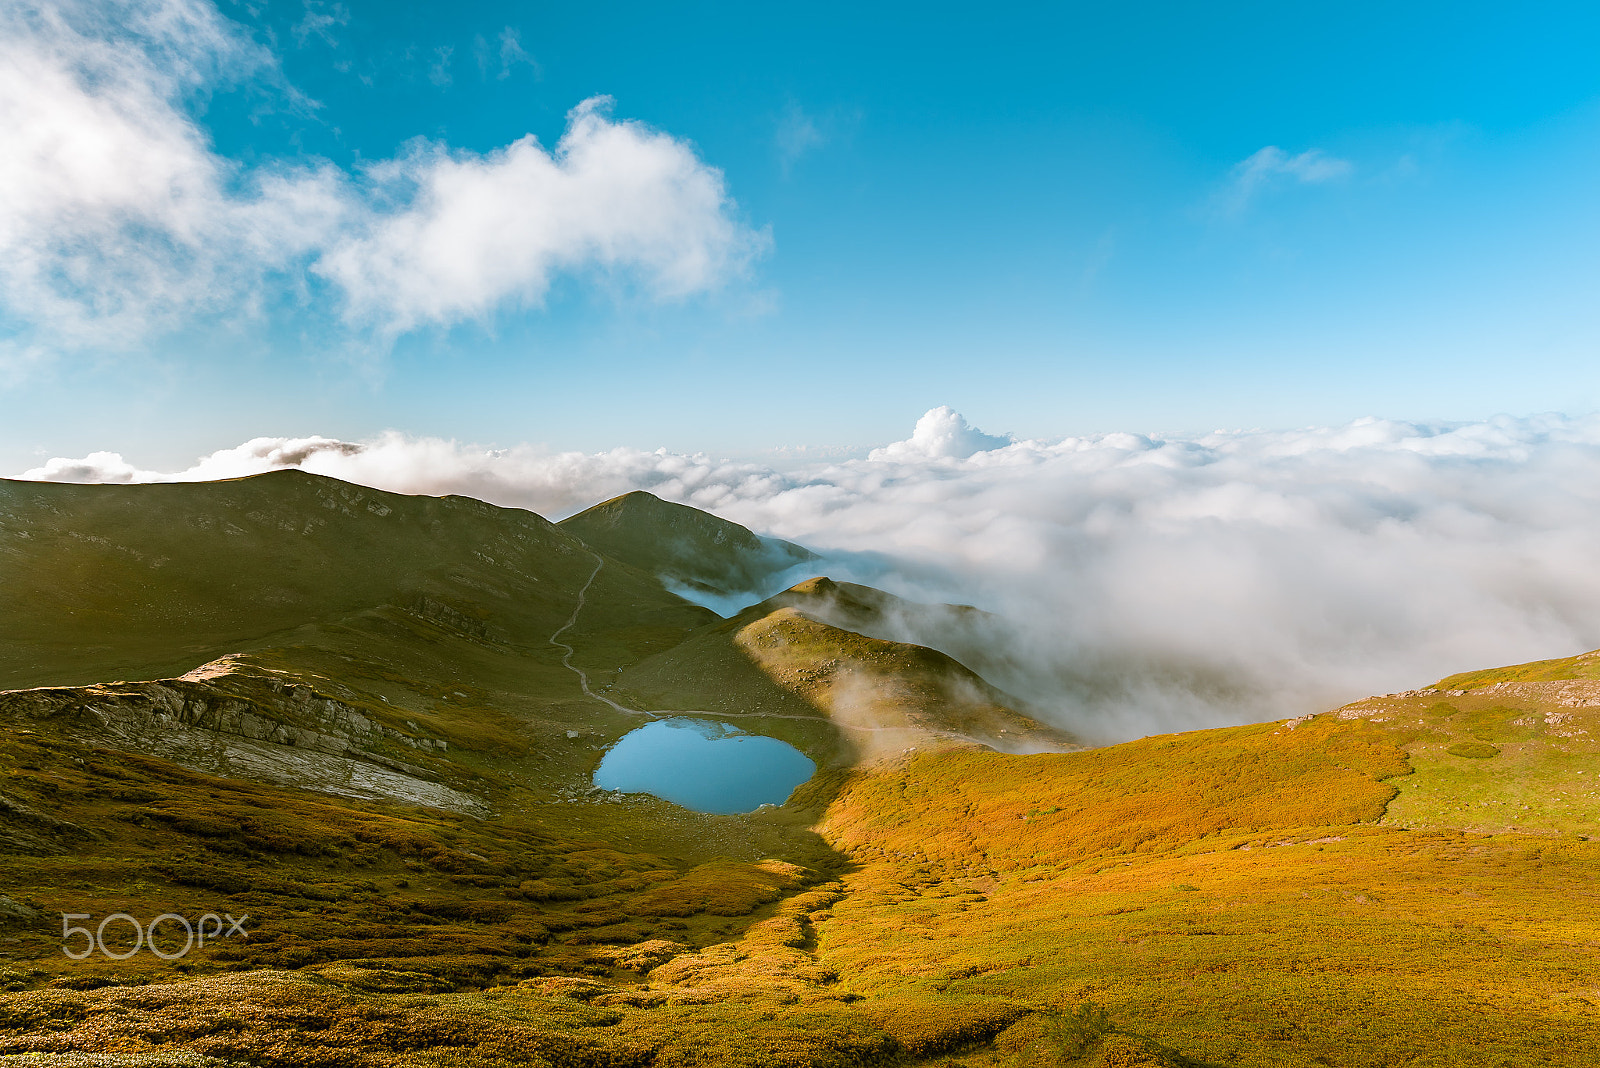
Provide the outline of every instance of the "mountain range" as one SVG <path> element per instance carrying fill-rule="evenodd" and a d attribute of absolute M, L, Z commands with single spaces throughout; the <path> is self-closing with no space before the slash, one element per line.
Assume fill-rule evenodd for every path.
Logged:
<path fill-rule="evenodd" d="M 920 604 L 822 574 L 825 558 L 694 509 L 633 492 L 559 522 L 461 497 L 407 497 L 289 470 L 226 482 L 127 486 L 0 481 L 0 999 L 0 1063 L 188 1065 L 1196 1064 L 1600 1064 L 1593 920 L 1600 826 L 1600 654 L 1477 672 L 1313 715 L 1091 748 L 983 675 L 1008 653 L 942 640 L 982 614 L 972 606 Z M 593 787 L 597 762 L 630 729 L 667 715 L 717 719 L 794 744 L 819 769 L 785 804 L 729 817 Z M 64 954 L 61 918 L 223 914 L 252 916 L 249 938 L 225 938 L 173 957 Z"/>

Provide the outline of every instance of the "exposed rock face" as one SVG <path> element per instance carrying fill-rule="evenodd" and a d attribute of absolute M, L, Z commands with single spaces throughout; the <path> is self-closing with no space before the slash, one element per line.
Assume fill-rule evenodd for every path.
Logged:
<path fill-rule="evenodd" d="M 447 604 L 429 596 L 419 594 L 406 603 L 405 610 L 423 620 L 456 632 L 464 636 L 482 641 L 505 643 L 509 640 L 504 632 L 480 619 L 468 615 Z"/>
<path fill-rule="evenodd" d="M 403 746 L 424 753 L 443 753 L 448 745 L 442 740 L 415 736 L 385 725 L 354 706 L 317 692 L 308 683 L 265 672 L 246 673 L 225 657 L 177 679 L 0 691 L 0 718 L 45 724 L 92 744 L 153 755 L 199 771 L 362 798 L 381 798 L 464 811 L 480 807 L 473 797 L 438 782 L 429 770 L 370 750 Z"/>
<path fill-rule="evenodd" d="M 1378 724 L 1404 718 L 1441 701 L 1468 711 L 1486 707 L 1513 707 L 1522 710 L 1522 718 L 1510 720 L 1512 726 L 1541 727 L 1557 738 L 1589 740 L 1592 727 L 1600 734 L 1600 681 L 1589 679 L 1564 680 L 1509 680 L 1463 689 L 1447 689 L 1438 686 L 1367 698 L 1332 710 L 1329 714 L 1345 720 L 1368 719 Z M 1311 716 L 1290 723 L 1291 728 Z"/>

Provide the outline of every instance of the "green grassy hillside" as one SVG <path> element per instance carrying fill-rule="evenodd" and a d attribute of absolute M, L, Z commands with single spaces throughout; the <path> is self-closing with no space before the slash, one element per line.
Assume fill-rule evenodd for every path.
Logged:
<path fill-rule="evenodd" d="M 130 486 L 86 486 L 0 480 L 0 556 L 7 579 L 0 587 L 0 689 L 174 676 L 227 653 L 298 640 L 295 632 L 310 625 L 343 630 L 345 639 L 325 635 L 320 645 L 363 644 L 353 633 L 414 625 L 489 647 L 542 657 L 550 651 L 546 638 L 567 614 L 596 561 L 581 541 L 529 511 L 497 508 L 468 498 L 407 496 L 376 491 L 292 470 L 224 482 Z M 618 562 L 604 572 L 593 623 L 608 624 L 610 639 L 630 647 L 668 644 L 708 617 L 632 568 Z M 373 641 L 393 645 L 392 634 Z"/>
<path fill-rule="evenodd" d="M 758 536 L 744 527 L 690 507 L 661 500 L 648 492 L 635 491 L 602 503 L 560 522 L 560 527 L 608 555 L 680 585 L 723 595 L 766 592 L 772 578 L 791 568 L 817 559 L 809 550 L 786 541 Z"/>
<path fill-rule="evenodd" d="M 1600 688 L 1600 680 L 1552 670 L 1550 665 L 1593 662 L 1594 654 L 1582 657 L 1451 677 L 1423 690 L 1362 700 L 1325 715 L 1358 719 L 1378 725 L 1397 739 L 1414 771 L 1387 812 L 1386 822 L 1398 826 L 1451 826 L 1484 833 L 1520 832 L 1600 837 Z"/>
<path fill-rule="evenodd" d="M 196 1050 L 249 1063 L 452 1064 L 599 1064 L 1588 1065 L 1600 1056 L 1594 975 L 1600 846 L 1571 835 L 1466 832 L 1453 824 L 1394 826 L 1384 818 L 1411 778 L 1412 727 L 1342 711 L 1304 720 L 1161 737 L 1085 752 L 1015 756 L 969 750 L 930 751 L 827 776 L 774 815 L 719 818 L 723 833 L 660 850 L 616 804 L 530 806 L 493 822 L 430 811 L 266 799 L 261 790 L 175 773 L 154 762 L 84 755 L 14 737 L 7 797 L 32 829 L 36 852 L 8 863 L 17 903 L 46 912 L 250 906 L 272 930 L 249 948 L 229 944 L 190 964 L 191 979 L 151 962 L 83 968 L 61 958 L 44 924 L 16 927 L 11 983 L 24 988 L 0 1001 L 0 1050 Z"/>
<path fill-rule="evenodd" d="M 462 785 L 487 805 L 507 789 L 583 790 L 603 747 L 637 723 L 584 695 L 550 637 L 572 617 L 582 590 L 587 604 L 565 636 L 578 648 L 574 663 L 624 664 L 671 646 L 714 615 L 663 590 L 655 577 L 603 556 L 535 514 L 460 498 L 413 497 L 376 491 L 288 470 L 229 482 L 140 486 L 86 486 L 0 481 L 0 551 L 8 580 L 0 585 L 0 689 L 166 679 L 159 693 L 57 694 L 50 702 L 100 706 L 106 715 L 50 712 L 54 724 L 95 742 L 163 757 L 200 771 L 237 774 L 281 785 L 323 786 L 354 776 L 363 781 L 355 793 L 415 799 L 431 792 L 417 782 Z M 244 703 L 286 730 L 318 730 L 352 747 L 352 754 L 273 745 L 206 722 L 161 727 L 141 710 L 181 692 L 190 707 Z M 374 725 L 359 736 L 280 697 L 286 690 L 301 702 L 336 702 L 333 719 Z"/>
<path fill-rule="evenodd" d="M 876 590 L 812 580 L 723 621 L 664 592 L 652 572 L 606 555 L 532 515 L 463 501 L 375 494 L 309 475 L 270 476 L 207 487 L 55 487 L 3 482 L 2 585 L 6 678 L 42 688 L 0 693 L 0 1065 L 423 1068 L 451 1066 L 1195 1066 L 1589 1066 L 1600 1062 L 1600 797 L 1600 688 L 1583 657 L 1472 674 L 1292 720 L 1137 740 L 1100 749 L 1009 755 L 952 736 L 1047 735 L 965 664 L 880 629 L 908 608 Z M 702 816 L 650 798 L 591 792 L 587 780 L 605 747 L 642 719 L 586 694 L 562 660 L 567 643 L 595 693 L 624 706 L 712 710 L 805 747 L 824 769 L 783 806 L 740 816 Z M 64 956 L 60 914 L 250 914 L 250 939 L 223 939 L 176 960 Z"/>
<path fill-rule="evenodd" d="M 1600 651 L 1592 651 L 1576 656 L 1485 670 L 1466 672 L 1443 679 L 1431 688 L 1440 690 L 1472 690 L 1500 682 L 1518 682 L 1593 679 L 1600 678 Z"/>
<path fill-rule="evenodd" d="M 965 668 L 989 680 L 1015 675 L 1020 665 L 1014 646 L 1015 638 L 1001 618 L 970 605 L 916 602 L 864 585 L 821 577 L 801 582 L 767 600 L 774 607 L 794 607 L 810 619 L 868 637 L 934 649 L 959 662 Z"/>
<path fill-rule="evenodd" d="M 706 710 L 730 716 L 752 711 L 794 716 L 822 716 L 844 732 L 846 761 L 875 758 L 921 746 L 975 741 L 1002 750 L 1056 750 L 1073 747 L 1073 739 L 1017 711 L 1021 703 L 999 691 L 949 656 L 922 646 L 879 639 L 823 621 L 823 617 L 869 629 L 900 601 L 881 591 L 819 578 L 807 580 L 727 619 L 701 628 L 674 648 L 641 661 L 617 675 L 617 689 L 650 707 Z"/>

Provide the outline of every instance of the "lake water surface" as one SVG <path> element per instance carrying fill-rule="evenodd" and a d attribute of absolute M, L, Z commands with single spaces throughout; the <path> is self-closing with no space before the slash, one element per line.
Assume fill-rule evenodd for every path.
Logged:
<path fill-rule="evenodd" d="M 651 722 L 623 736 L 604 757 L 594 775 L 594 783 L 604 789 L 647 793 L 697 811 L 712 813 L 750 812 L 763 804 L 781 805 L 795 788 L 815 774 L 815 764 L 796 748 L 776 739 L 749 734 L 732 725 L 709 720 L 674 718 Z"/>

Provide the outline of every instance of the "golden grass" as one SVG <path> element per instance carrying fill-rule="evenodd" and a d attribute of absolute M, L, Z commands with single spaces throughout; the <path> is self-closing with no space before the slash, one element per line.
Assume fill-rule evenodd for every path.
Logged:
<path fill-rule="evenodd" d="M 535 840 L 462 818 L 351 815 L 344 805 L 299 808 L 251 825 L 256 841 L 279 850 L 267 901 L 304 903 L 279 915 L 284 934 L 225 966 L 311 966 L 315 973 L 249 973 L 274 989 L 267 1008 L 223 975 L 160 988 L 37 991 L 7 996 L 0 1050 L 204 1050 L 261 1064 L 496 1065 L 534 1057 L 556 1064 L 822 1064 L 1381 1065 L 1593 1064 L 1600 1056 L 1600 990 L 1592 981 L 1600 938 L 1600 843 L 1385 827 L 1374 823 L 1408 769 L 1396 734 L 1363 720 L 1323 717 L 1295 726 L 1276 724 L 1149 739 L 1103 750 L 1030 758 L 947 750 L 856 773 L 808 795 L 826 808 L 822 829 L 854 862 L 829 883 L 793 862 L 712 860 L 681 869 L 658 857 L 554 838 Z M 365 897 L 388 902 L 390 921 L 350 930 L 352 873 L 297 861 L 296 824 L 316 836 L 343 833 L 350 857 L 370 849 L 372 883 L 406 872 L 412 885 Z M 216 836 L 237 809 L 217 800 L 210 825 L 154 821 L 140 833 Z M 529 902 L 559 884 L 583 889 L 581 900 Z M 537 862 L 514 865 L 506 845 L 540 850 Z M 158 896 L 100 898 L 135 911 Z"/>
<path fill-rule="evenodd" d="M 1127 853 L 1164 851 L 1221 833 L 1377 820 L 1396 791 L 1386 780 L 1409 772 L 1401 751 L 1380 732 L 1361 724 L 1312 723 L 1295 730 L 1271 724 L 1157 737 L 1082 753 L 1012 757 L 982 751 L 911 756 L 895 771 L 859 776 L 844 789 L 823 826 L 828 838 L 855 855 L 916 855 L 943 866 L 978 870 L 1048 858 L 1053 864 L 1105 852 Z"/>
<path fill-rule="evenodd" d="M 1600 843 L 1585 840 L 1600 823 L 1600 666 L 1595 655 L 1451 677 L 1432 689 L 1358 703 L 1312 719 L 1151 738 L 1101 750 L 1022 757 L 951 748 L 818 775 L 780 812 L 700 817 L 658 802 L 574 800 L 605 743 L 633 723 L 581 698 L 543 639 L 567 616 L 590 562 L 559 530 L 468 502 L 393 502 L 381 494 L 339 519 L 355 548 L 306 543 L 332 559 L 383 558 L 388 520 L 451 526 L 447 560 L 421 540 L 399 556 L 409 581 L 369 568 L 327 588 L 285 588 L 287 632 L 250 638 L 256 669 L 314 674 L 390 723 L 452 742 L 440 767 L 491 801 L 490 818 L 331 799 L 210 777 L 45 733 L 0 732 L 0 907 L 0 1060 L 31 1064 L 398 1067 L 771 1065 L 1162 1066 L 1594 1066 L 1600 1051 Z M 595 581 L 592 608 L 567 635 L 599 674 L 646 657 L 622 678 L 683 706 L 815 716 L 771 722 L 777 732 L 845 761 L 853 754 L 822 718 L 855 700 L 871 720 L 932 730 L 1002 728 L 1006 703 L 934 653 L 823 625 L 800 602 L 827 592 L 820 582 L 678 641 L 705 617 L 665 598 L 645 574 L 617 565 Z M 91 621 L 55 620 L 56 667 L 99 656 L 82 641 L 125 619 L 163 531 L 155 521 L 118 544 L 55 539 L 29 579 L 32 597 L 66 599 L 96 569 L 111 582 L 85 602 Z M 165 965 L 152 958 L 74 963 L 61 956 L 57 912 L 198 912 L 250 912 L 252 936 Z M 282 543 L 244 498 L 266 486 L 294 508 L 319 508 L 318 483 L 296 477 L 202 491 L 244 533 L 176 539 L 204 551 L 173 603 L 207 604 L 233 576 L 228 538 Z M 164 617 L 125 659 L 182 658 L 168 639 L 215 645 L 248 623 L 218 610 L 193 625 Z M 84 494 L 97 523 L 122 518 L 127 494 Z M 398 592 L 437 602 L 420 616 Z M 294 564 L 274 557 L 251 582 Z"/>
<path fill-rule="evenodd" d="M 361 814 L 335 804 L 287 811 L 250 832 L 279 851 L 269 901 L 305 903 L 280 915 L 288 930 L 258 957 L 214 964 L 257 967 L 275 959 L 316 971 L 204 977 L 175 985 L 6 994 L 0 1050 L 207 1051 L 260 1064 L 439 1065 L 560 1064 L 822 1064 L 1381 1065 L 1594 1064 L 1600 1057 L 1600 989 L 1592 983 L 1600 937 L 1600 843 L 1375 826 L 1406 765 L 1394 735 L 1363 720 L 1320 717 L 1292 729 L 1281 724 L 1154 738 L 1104 750 L 1024 758 L 951 750 L 857 773 L 811 798 L 828 806 L 822 827 L 854 864 L 827 883 L 793 863 L 713 861 L 679 869 L 656 857 L 555 838 L 538 841 L 462 818 Z M 351 903 L 309 895 L 349 893 L 355 873 L 298 861 L 296 824 L 313 836 L 343 833 L 350 857 L 371 849 L 370 881 L 409 880 L 370 897 L 408 908 L 348 939 Z M 213 835 L 233 817 L 223 803 L 205 826 L 156 821 L 139 833 Z M 585 887 L 583 900 L 528 902 L 528 883 Z M 98 899 L 137 911 L 178 888 L 151 884 L 155 893 Z M 542 858 L 501 874 L 513 840 Z M 411 955 L 380 952 L 412 939 L 414 908 L 427 931 Z M 77 875 L 105 882 L 119 869 L 75 865 Z M 721 910 L 748 913 L 723 933 Z M 272 957 L 298 947 L 313 958 Z M 625 944 L 595 938 L 622 929 Z"/>
<path fill-rule="evenodd" d="M 1068 736 L 1048 729 L 1007 706 L 1012 700 L 943 653 L 920 646 L 868 637 L 829 625 L 807 616 L 800 607 L 784 606 L 749 620 L 732 633 L 733 645 L 780 686 L 826 714 L 831 721 L 848 730 L 906 728 L 913 733 L 890 740 L 891 748 L 928 743 L 929 737 L 916 737 L 915 732 L 992 739 L 1000 746 L 1034 744 L 1046 749 L 1071 745 Z M 857 747 L 878 754 L 870 735 L 854 734 L 851 739 Z"/>
<path fill-rule="evenodd" d="M 1472 690 L 1502 682 L 1520 682 L 1595 679 L 1600 678 L 1600 649 L 1571 657 L 1540 661 L 1498 668 L 1469 671 L 1446 677 L 1433 685 L 1434 690 Z"/>

